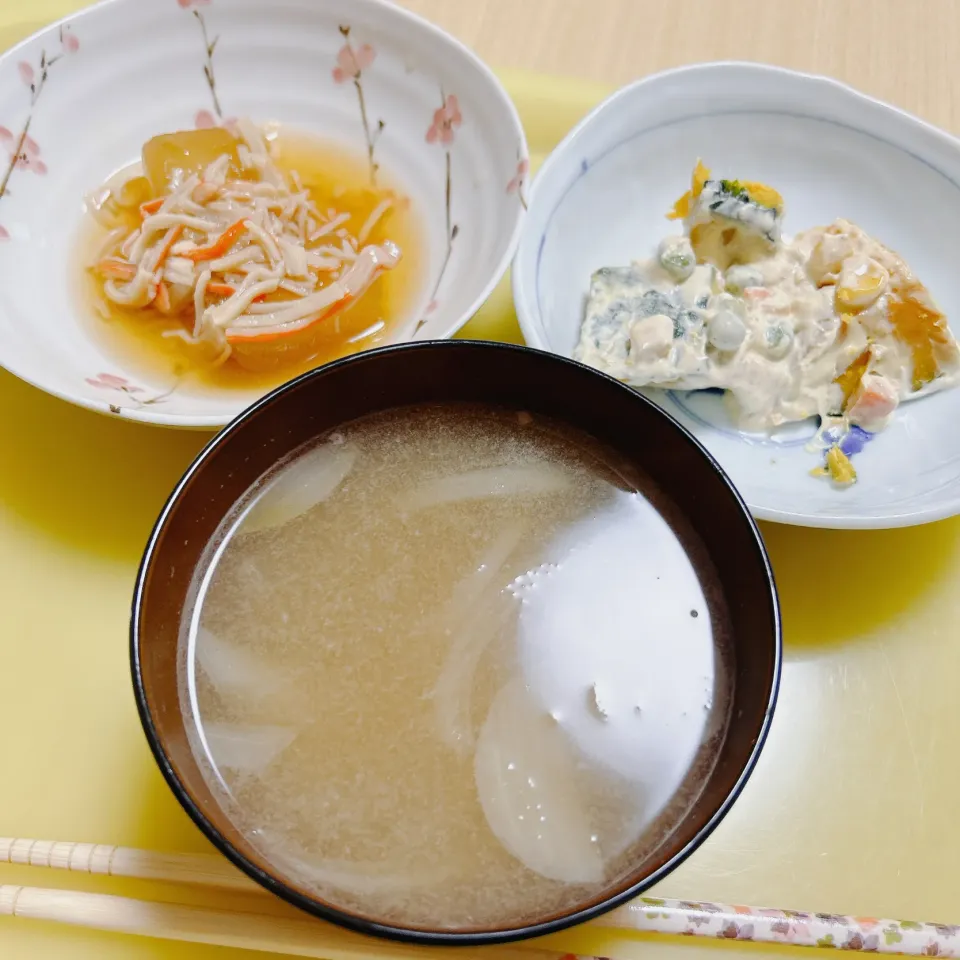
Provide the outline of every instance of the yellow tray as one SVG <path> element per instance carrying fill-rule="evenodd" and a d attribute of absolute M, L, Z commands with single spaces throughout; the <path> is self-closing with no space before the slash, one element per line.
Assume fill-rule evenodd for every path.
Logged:
<path fill-rule="evenodd" d="M 776 721 L 756 772 L 729 816 L 701 850 L 656 889 L 653 895 L 856 914 L 960 922 L 955 876 L 960 850 L 955 811 L 960 775 L 953 742 L 955 690 L 960 666 L 960 520 L 920 528 L 879 532 L 837 532 L 764 525 L 782 597 L 786 640 L 786 663 Z M 206 439 L 200 435 L 145 427 L 85 412 L 33 390 L 0 370 L 0 834 L 128 845 L 172 851 L 210 850 L 169 793 L 149 755 L 135 711 L 127 666 L 127 620 L 135 569 L 145 539 L 167 493 Z M 181 960 L 242 960 L 253 953 L 97 933 L 0 918 L 0 957 L 62 960 L 177 957 Z M 511 73 L 503 77 L 519 106 L 537 162 L 607 90 L 582 83 Z M 620 940 L 619 955 L 691 960 L 716 954 L 758 958 L 792 954 L 789 949 L 637 939 L 626 946 Z M 0 883 L 63 885 L 161 899 L 183 899 L 182 891 L 1 866 Z M 25 19 L 22 6 L 5 0 L 0 10 L 0 45 L 8 45 L 79 3 L 74 0 L 36 0 Z M 462 335 L 520 341 L 506 282 Z M 612 933 L 583 927 L 548 939 L 560 951 L 603 955 Z M 195 902 L 218 904 L 213 894 Z"/>

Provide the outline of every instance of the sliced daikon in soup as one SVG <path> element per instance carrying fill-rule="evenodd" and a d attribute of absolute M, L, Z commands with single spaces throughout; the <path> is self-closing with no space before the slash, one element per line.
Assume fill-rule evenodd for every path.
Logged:
<path fill-rule="evenodd" d="M 491 831 L 514 857 L 539 875 L 566 883 L 597 883 L 603 879 L 603 862 L 590 809 L 581 794 L 578 783 L 582 779 L 574 746 L 555 720 L 533 702 L 520 679 L 506 684 L 494 700 L 480 734 L 475 757 L 475 773 L 478 796 Z"/>
<path fill-rule="evenodd" d="M 504 567 L 516 550 L 527 528 L 527 524 L 517 523 L 503 529 L 484 552 L 474 570 L 456 585 L 438 620 L 438 626 L 450 636 L 451 643 L 435 685 L 429 694 L 434 703 L 439 737 L 452 747 L 463 750 L 472 747 L 474 739 L 471 723 L 472 693 L 477 667 L 490 642 L 506 627 L 508 619 L 516 616 L 516 602 L 505 590 L 509 579 Z"/>
<path fill-rule="evenodd" d="M 195 653 L 197 663 L 218 694 L 227 696 L 238 695 L 257 698 L 267 696 L 277 691 L 283 684 L 283 676 L 268 663 L 249 650 L 224 639 L 204 626 L 197 629 Z"/>
<path fill-rule="evenodd" d="M 297 732 L 294 728 L 268 724 L 256 725 L 213 722 L 204 725 L 203 732 L 211 759 L 217 767 L 227 768 L 242 774 L 261 775 L 296 738 Z"/>
<path fill-rule="evenodd" d="M 451 872 L 449 866 L 439 865 L 431 870 L 411 870 L 409 863 L 401 860 L 356 861 L 305 857 L 300 853 L 292 853 L 284 849 L 284 842 L 282 838 L 271 835 L 270 839 L 279 847 L 277 861 L 309 885 L 319 885 L 333 887 L 359 896 L 382 895 L 395 895 L 441 883 Z"/>
<path fill-rule="evenodd" d="M 649 502 L 639 495 L 621 493 L 604 509 L 561 532 L 546 549 L 553 564 L 521 590 L 518 643 L 522 671 L 532 697 L 542 710 L 552 714 L 584 755 L 626 779 L 644 786 L 651 815 L 664 806 L 679 786 L 709 731 L 716 676 L 713 633 L 702 587 L 687 554 L 674 532 Z"/>
<path fill-rule="evenodd" d="M 549 463 L 530 463 L 516 466 L 497 466 L 430 480 L 401 496 L 399 503 L 402 509 L 413 511 L 465 500 L 483 499 L 490 497 L 527 497 L 553 494 L 568 490 L 573 479 L 568 473 Z"/>
<path fill-rule="evenodd" d="M 353 467 L 357 454 L 356 448 L 348 444 L 325 442 L 299 457 L 295 464 L 283 471 L 267 488 L 248 513 L 239 531 L 244 534 L 282 526 L 299 517 L 327 499 L 347 477 Z"/>

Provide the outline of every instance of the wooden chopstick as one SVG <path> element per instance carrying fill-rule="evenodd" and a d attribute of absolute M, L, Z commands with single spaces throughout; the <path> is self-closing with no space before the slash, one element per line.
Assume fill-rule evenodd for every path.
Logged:
<path fill-rule="evenodd" d="M 160 881 L 266 894 L 266 890 L 235 868 L 226 858 L 208 854 L 189 854 L 165 853 L 118 846 L 8 838 L 0 838 L 0 863 L 46 867 L 90 874 Z"/>
<path fill-rule="evenodd" d="M 297 919 L 197 907 L 173 903 L 160 903 L 110 895 L 0 884 L 0 916 L 51 921 L 80 927 L 180 941 L 234 947 L 329 960 L 380 960 L 385 957 L 400 960 L 423 960 L 424 948 L 366 937 L 311 919 Z M 504 946 L 492 948 L 431 948 L 430 954 L 460 960 L 533 960 L 538 954 L 546 960 L 555 960 L 560 954 L 526 946 L 522 948 Z"/>

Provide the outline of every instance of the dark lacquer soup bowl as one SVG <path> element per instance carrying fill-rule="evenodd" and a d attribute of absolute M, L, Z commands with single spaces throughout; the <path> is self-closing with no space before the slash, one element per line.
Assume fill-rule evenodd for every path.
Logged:
<path fill-rule="evenodd" d="M 696 440 L 658 407 L 621 383 L 575 362 L 526 348 L 485 342 L 447 341 L 413 343 L 371 351 L 326 365 L 283 386 L 250 407 L 209 443 L 174 490 L 152 533 L 139 572 L 133 604 L 131 636 L 132 673 L 139 713 L 151 748 L 167 782 L 191 818 L 226 857 L 263 887 L 311 914 L 361 932 L 425 944 L 485 944 L 541 935 L 593 918 L 631 898 L 668 874 L 706 839 L 739 795 L 757 760 L 771 721 L 780 677 L 781 631 L 775 585 L 761 536 L 745 504 L 719 466 Z M 623 577 L 633 555 L 639 572 L 617 591 L 633 598 L 638 646 L 654 643 L 639 660 L 631 641 L 614 660 L 614 687 L 635 672 L 657 702 L 670 706 L 672 683 L 680 694 L 685 672 L 700 669 L 694 662 L 684 663 L 686 636 L 694 627 L 716 644 L 717 689 L 698 707 L 719 717 L 697 746 L 696 759 L 647 822 L 638 812 L 637 828 L 598 869 L 597 836 L 573 837 L 595 808 L 570 799 L 581 787 L 568 785 L 556 763 L 546 771 L 548 751 L 534 737 L 556 738 L 567 719 L 558 710 L 550 714 L 554 725 L 534 734 L 538 721 L 507 723 L 507 741 L 480 757 L 488 721 L 476 736 L 475 756 L 469 760 L 470 790 L 476 785 L 476 822 L 492 825 L 482 841 L 496 850 L 449 849 L 446 880 L 426 882 L 411 861 L 434 853 L 416 848 L 399 860 L 410 863 L 411 877 L 404 877 L 402 864 L 369 871 L 362 883 L 330 878 L 329 855 L 342 867 L 345 853 L 337 846 L 323 847 L 330 829 L 354 807 L 366 810 L 360 787 L 332 802 L 329 785 L 357 760 L 350 752 L 363 750 L 362 711 L 378 709 L 376 695 L 361 700 L 357 742 L 334 731 L 328 714 L 313 716 L 308 733 L 264 735 L 256 743 L 258 769 L 252 773 L 247 753 L 236 760 L 207 756 L 197 732 L 205 723 L 191 679 L 204 673 L 191 671 L 191 636 L 203 590 L 196 585 L 230 541 L 229 522 L 265 483 L 300 449 L 314 449 L 310 444 L 352 443 L 352 424 L 372 423 L 378 416 L 426 424 L 424 410 L 460 418 L 460 411 L 492 411 L 497 430 L 541 429 L 579 438 L 614 479 L 615 495 L 646 505 L 682 547 L 700 584 L 700 600 L 681 611 L 686 620 L 668 620 L 669 583 L 660 596 L 661 567 L 653 540 L 627 537 L 622 558 L 609 563 L 610 577 Z M 571 734 L 597 750 L 594 778 L 607 776 L 607 761 L 617 784 L 632 783 L 632 766 L 645 771 L 663 740 L 656 733 L 657 714 L 641 696 L 620 721 L 615 693 L 584 675 L 567 712 L 583 718 Z M 402 774 L 406 741 L 384 739 L 397 783 L 385 774 L 378 781 L 378 811 L 362 836 L 401 837 L 444 820 L 442 807 L 420 813 L 408 804 Z M 611 601 L 603 599 L 605 563 L 584 567 L 597 584 L 596 604 L 559 624 L 547 672 L 569 654 L 571 663 L 602 646 Z M 298 800 L 297 836 L 319 867 L 307 869 L 290 851 L 291 833 L 275 843 L 270 832 L 276 825 L 269 808 L 276 779 L 309 775 L 316 780 L 297 785 L 298 796 L 324 795 L 324 814 Z M 269 658 L 258 672 L 245 663 L 225 666 L 234 712 L 251 706 L 244 687 L 268 676 L 293 685 L 290 693 L 272 691 L 282 707 L 293 698 L 310 658 L 285 674 Z M 337 511 L 340 501 L 332 498 L 303 515 L 319 525 L 317 550 L 349 564 L 349 543 L 322 543 L 326 511 Z M 542 808 L 568 818 L 548 836 L 501 822 Z M 515 470 L 508 475 L 527 499 L 517 509 L 525 524 L 565 493 L 530 499 L 529 475 Z M 496 765 L 515 747 L 520 760 L 538 771 L 517 788 Z M 493 909 L 499 877 L 518 878 L 516 903 Z M 290 525 L 268 531 L 274 553 L 297 541 L 297 531 Z M 338 612 L 306 597 L 314 618 L 335 633 Z M 477 491 L 459 481 L 442 489 L 495 500 L 506 482 Z M 340 696 L 338 675 L 332 672 L 329 687 L 314 687 L 313 704 Z M 267 806 L 254 817 L 237 808 L 250 797 Z M 543 889 L 542 904 L 516 905 L 539 884 Z M 409 454 L 403 470 L 419 470 L 430 456 Z M 511 582 L 527 589 L 543 571 L 537 568 Z M 457 909 L 443 907 L 443 889 L 458 890 Z M 346 504 L 359 477 L 347 480 L 336 494 Z M 495 475 L 486 467 L 469 475 L 473 487 Z M 353 647 L 370 644 L 368 660 L 381 656 L 362 630 Z M 392 885 L 403 892 L 401 909 L 382 892 Z M 411 686 L 411 715 L 422 707 L 423 694 Z M 651 641 L 647 627 L 651 622 L 679 624 L 662 628 Z M 644 783 L 645 804 L 663 784 Z M 392 636 L 391 657 L 408 639 Z M 373 565 L 378 561 L 368 539 L 364 548 Z M 563 603 L 578 584 L 568 578 Z M 516 621 L 527 631 L 528 615 L 521 611 Z M 490 509 L 511 509 L 501 497 Z M 382 758 L 367 753 L 371 771 Z M 483 624 L 487 615 L 482 608 L 472 619 Z M 624 544 L 624 528 L 610 532 Z M 211 769 L 218 764 L 226 771 L 225 779 Z M 470 866 L 462 876 L 457 873 L 459 862 Z M 415 435 L 406 445 L 428 442 Z M 495 602 L 514 602 L 502 592 Z M 393 528 L 388 524 L 382 535 L 389 540 Z M 646 744 L 631 753 L 629 743 Z M 362 455 L 351 469 L 361 471 Z M 234 776 L 230 764 L 246 772 Z M 365 652 L 347 649 L 337 656 Z"/>

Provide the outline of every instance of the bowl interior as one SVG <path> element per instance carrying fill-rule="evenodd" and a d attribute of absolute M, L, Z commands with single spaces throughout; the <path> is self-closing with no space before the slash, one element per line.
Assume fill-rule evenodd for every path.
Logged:
<path fill-rule="evenodd" d="M 592 270 L 652 256 L 659 240 L 680 230 L 664 216 L 687 187 L 698 156 L 718 175 L 765 182 L 775 186 L 785 198 L 787 234 L 845 216 L 903 255 L 960 332 L 960 298 L 951 251 L 940 239 L 960 212 L 960 154 L 955 140 L 912 118 L 832 81 L 759 65 L 711 64 L 664 73 L 626 88 L 604 103 L 556 149 L 538 177 L 513 274 L 518 314 L 528 344 L 570 356 L 576 343 Z M 771 436 L 740 433 L 727 415 L 722 396 L 652 390 L 647 394 L 685 425 L 719 460 L 758 517 L 821 526 L 891 526 L 938 518 L 960 510 L 960 444 L 950 427 L 960 413 L 960 391 L 948 391 L 902 406 L 890 427 L 855 457 L 860 480 L 844 491 L 809 475 L 821 460 L 805 447 L 817 429 L 815 420 L 779 428 Z"/>
<path fill-rule="evenodd" d="M 744 505 L 722 473 L 696 443 L 653 404 L 614 381 L 573 362 L 523 348 L 465 341 L 408 345 L 371 352 L 327 366 L 280 389 L 249 410 L 209 445 L 173 494 L 150 540 L 139 577 L 132 620 L 132 663 L 138 703 L 148 739 L 167 780 L 190 815 L 221 850 L 250 875 L 281 896 L 318 915 L 364 931 L 427 942 L 485 942 L 535 935 L 585 919 L 638 892 L 674 867 L 704 839 L 738 793 L 757 758 L 771 715 L 779 677 L 780 637 L 776 596 L 762 541 Z M 730 725 L 703 793 L 678 827 L 625 878 L 573 912 L 545 917 L 523 928 L 445 931 L 399 928 L 329 906 L 270 866 L 228 820 L 209 788 L 191 749 L 178 694 L 177 652 L 181 613 L 187 603 L 192 577 L 206 546 L 231 506 L 264 471 L 299 445 L 345 421 L 399 405 L 446 401 L 484 402 L 540 413 L 588 432 L 648 475 L 697 533 L 716 569 L 719 592 L 729 611 L 734 661 L 734 690 Z"/>
<path fill-rule="evenodd" d="M 411 197 L 426 236 L 421 288 L 401 326 L 404 336 L 449 337 L 470 317 L 505 270 L 524 213 L 515 182 L 518 162 L 527 155 L 523 132 L 511 102 L 495 77 L 471 52 L 443 32 L 399 8 L 379 0 L 278 0 L 266 5 L 256 0 L 220 0 L 203 4 L 189 0 L 108 0 L 40 33 L 0 58 L 0 136 L 14 145 L 27 125 L 26 161 L 12 169 L 6 194 L 0 195 L 0 364 L 43 389 L 94 409 L 170 425 L 212 427 L 226 423 L 258 395 L 254 392 L 196 389 L 140 368 L 91 331 L 95 326 L 78 294 L 79 261 L 76 234 L 83 218 L 82 199 L 116 171 L 139 159 L 141 145 L 155 134 L 213 123 L 218 106 L 224 119 L 245 115 L 258 122 L 278 121 L 348 148 L 364 161 L 369 147 L 381 169 Z M 215 47 L 208 66 L 203 33 Z"/>

